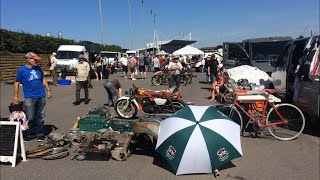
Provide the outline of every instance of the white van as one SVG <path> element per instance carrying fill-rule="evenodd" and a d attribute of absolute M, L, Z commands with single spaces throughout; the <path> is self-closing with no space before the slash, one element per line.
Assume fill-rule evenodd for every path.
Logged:
<path fill-rule="evenodd" d="M 75 66 L 78 61 L 78 58 L 80 54 L 84 54 L 86 57 L 86 53 L 85 55 L 86 50 L 84 46 L 76 45 L 62 45 L 58 48 L 57 53 L 57 72 L 72 73 L 76 72 L 75 71 Z M 87 58 L 88 60 L 88 57 Z"/>
<path fill-rule="evenodd" d="M 126 51 L 127 57 L 135 55 L 136 56 L 138 56 L 138 51 L 132 50 L 128 50 L 130 51 Z"/>

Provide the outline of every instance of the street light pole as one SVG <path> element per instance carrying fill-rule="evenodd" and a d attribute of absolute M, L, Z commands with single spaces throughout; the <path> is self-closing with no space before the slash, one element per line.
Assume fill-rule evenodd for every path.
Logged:
<path fill-rule="evenodd" d="M 104 33 L 103 22 L 102 18 L 103 20 L 102 15 L 101 4 L 101 0 L 99 0 L 99 6 L 100 18 L 101 28 L 101 32 L 102 44 L 104 47 Z"/>
<path fill-rule="evenodd" d="M 130 0 L 128 0 L 128 6 L 129 14 L 130 28 L 130 48 L 132 51 L 132 24 L 131 15 Z"/>

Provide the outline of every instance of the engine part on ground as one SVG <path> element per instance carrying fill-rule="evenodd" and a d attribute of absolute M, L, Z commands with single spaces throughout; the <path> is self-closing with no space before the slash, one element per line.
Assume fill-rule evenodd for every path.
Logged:
<path fill-rule="evenodd" d="M 41 156 L 46 154 L 52 151 L 54 149 L 52 147 L 48 149 L 45 149 L 45 150 L 30 154 L 27 154 L 27 158 L 37 158 L 41 157 Z"/>
<path fill-rule="evenodd" d="M 148 121 L 144 122 L 138 121 L 139 122 L 135 122 L 133 125 L 132 131 L 137 134 L 146 134 L 150 135 L 154 138 L 157 139 L 158 137 L 160 123 L 156 121 L 152 121 L 146 122 Z"/>
<path fill-rule="evenodd" d="M 71 142 L 69 141 L 67 136 L 63 133 L 50 133 L 47 137 L 47 142 L 52 144 L 56 147 L 69 146 L 71 145 Z"/>
<path fill-rule="evenodd" d="M 107 108 L 103 106 L 97 106 L 99 107 L 91 108 L 89 110 L 88 115 L 95 115 L 99 116 L 103 117 L 101 116 L 106 116 L 110 117 L 111 115 L 108 108 Z"/>
<path fill-rule="evenodd" d="M 50 143 L 45 144 L 41 145 L 36 148 L 29 150 L 25 153 L 28 155 L 29 154 L 32 154 L 40 152 L 48 149 L 53 148 L 54 145 Z"/>
<path fill-rule="evenodd" d="M 112 157 L 117 160 L 119 161 L 123 161 L 127 159 L 130 156 L 131 152 L 132 136 L 133 138 L 134 134 L 133 132 L 124 132 L 115 137 L 116 142 L 117 140 L 117 147 L 114 148 L 111 152 Z"/>
<path fill-rule="evenodd" d="M 63 151 L 65 152 L 54 153 L 50 152 L 49 154 L 45 154 L 45 155 L 41 157 L 41 159 L 46 160 L 51 160 L 60 159 L 68 156 L 69 154 L 69 152 L 67 151 Z"/>

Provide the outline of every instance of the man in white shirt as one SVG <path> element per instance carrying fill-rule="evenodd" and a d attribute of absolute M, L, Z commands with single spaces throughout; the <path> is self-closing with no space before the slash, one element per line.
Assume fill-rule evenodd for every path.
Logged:
<path fill-rule="evenodd" d="M 175 81 L 176 85 L 176 89 L 177 87 L 179 90 L 180 84 L 180 70 L 182 70 L 182 66 L 180 62 L 179 61 L 179 57 L 173 57 L 173 62 L 170 62 L 168 66 L 168 67 L 170 71 L 171 76 L 170 77 L 169 88 L 173 88 L 172 87 Z"/>
<path fill-rule="evenodd" d="M 50 64 L 51 64 L 49 68 L 50 73 L 52 78 L 52 82 L 54 86 L 58 86 L 58 77 L 56 68 L 57 64 L 56 54 L 54 51 L 50 57 Z"/>
<path fill-rule="evenodd" d="M 160 62 L 157 54 L 153 59 L 152 62 L 154 70 L 154 72 L 160 71 Z"/>
<path fill-rule="evenodd" d="M 127 78 L 128 68 L 128 60 L 126 55 L 123 55 L 119 61 L 121 63 L 123 70 L 124 74 L 124 78 Z"/>

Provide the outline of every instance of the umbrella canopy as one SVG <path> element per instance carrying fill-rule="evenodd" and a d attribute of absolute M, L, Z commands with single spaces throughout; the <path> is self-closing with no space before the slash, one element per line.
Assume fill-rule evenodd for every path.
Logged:
<path fill-rule="evenodd" d="M 187 45 L 189 46 L 186 46 L 173 52 L 173 55 L 204 55 L 204 52 L 194 47 Z"/>
<path fill-rule="evenodd" d="M 213 170 L 234 159 L 242 156 L 242 152 L 240 138 L 240 126 L 212 106 L 186 106 L 170 117 L 160 122 L 160 126 L 158 139 L 156 147 L 156 151 L 166 159 L 177 175 L 183 174 L 202 173 L 212 173 Z"/>

